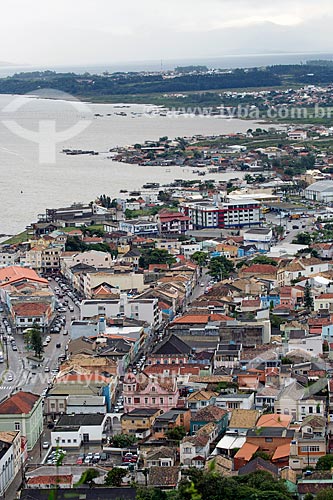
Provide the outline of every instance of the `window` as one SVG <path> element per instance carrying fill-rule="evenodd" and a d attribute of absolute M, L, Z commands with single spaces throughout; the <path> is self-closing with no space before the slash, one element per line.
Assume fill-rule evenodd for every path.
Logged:
<path fill-rule="evenodd" d="M 313 408 L 311 405 L 309 408 L 309 413 L 313 414 L 311 413 L 313 413 Z"/>
<path fill-rule="evenodd" d="M 156 404 L 156 398 L 153 397 L 152 400 L 152 404 Z"/>
<path fill-rule="evenodd" d="M 272 438 L 267 437 L 266 439 L 265 437 L 265 442 L 272 442 Z"/>
<path fill-rule="evenodd" d="M 160 398 L 160 403 L 163 404 L 164 402 L 164 398 Z"/>
<path fill-rule="evenodd" d="M 152 392 L 156 392 L 156 389 L 153 385 L 152 390 Z"/>
<path fill-rule="evenodd" d="M 20 422 L 15 422 L 14 426 L 16 431 L 19 431 L 21 429 Z"/>
<path fill-rule="evenodd" d="M 134 404 L 140 404 L 140 397 L 134 397 Z"/>
<path fill-rule="evenodd" d="M 67 442 L 70 443 L 71 443 L 71 439 L 68 439 Z"/>
<path fill-rule="evenodd" d="M 148 404 L 148 398 L 147 397 L 145 398 L 144 399 L 145 404 Z"/>

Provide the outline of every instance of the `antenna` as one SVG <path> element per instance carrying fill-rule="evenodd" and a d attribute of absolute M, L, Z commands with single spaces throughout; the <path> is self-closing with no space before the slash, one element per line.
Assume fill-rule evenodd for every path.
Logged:
<path fill-rule="evenodd" d="M 160 65 L 160 70 L 162 74 L 163 71 L 163 62 L 161 58 Z"/>

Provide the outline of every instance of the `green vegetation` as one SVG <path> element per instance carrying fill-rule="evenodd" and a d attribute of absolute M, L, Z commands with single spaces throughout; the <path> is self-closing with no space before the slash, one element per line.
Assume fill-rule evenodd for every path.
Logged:
<path fill-rule="evenodd" d="M 307 280 L 305 285 L 304 294 L 304 304 L 305 308 L 309 311 L 311 311 L 313 307 L 313 298 L 311 292 L 311 287 L 308 280 Z"/>
<path fill-rule="evenodd" d="M 131 435 L 123 434 L 116 434 L 118 435 L 114 435 L 112 439 L 112 443 L 114 447 L 122 448 L 126 448 L 131 446 L 135 444 L 137 441 L 136 437 Z"/>
<path fill-rule="evenodd" d="M 277 261 L 268 257 L 267 257 L 264 255 L 258 255 L 250 261 L 248 262 L 250 265 L 255 264 L 269 264 L 267 265 L 277 266 Z"/>
<path fill-rule="evenodd" d="M 333 466 L 333 455 L 324 455 L 318 459 L 316 466 L 316 470 L 324 471 L 327 470 L 331 470 L 331 469 Z"/>
<path fill-rule="evenodd" d="M 147 270 L 150 264 L 167 264 L 168 266 L 176 262 L 176 259 L 169 254 L 167 250 L 161 249 L 157 249 L 154 248 L 150 249 L 143 249 L 139 261 L 139 266 Z"/>
<path fill-rule="evenodd" d="M 20 233 L 11 237 L 2 244 L 7 244 L 14 245 L 22 243 L 28 240 L 29 239 L 27 230 Z"/>
<path fill-rule="evenodd" d="M 191 260 L 201 267 L 203 267 L 206 263 L 208 258 L 208 254 L 206 252 L 200 251 L 196 251 L 198 252 L 194 252 L 191 257 Z"/>
<path fill-rule="evenodd" d="M 218 256 L 220 257 L 215 257 L 210 260 L 209 267 L 209 274 L 213 277 L 217 279 L 222 280 L 228 278 L 230 274 L 234 271 L 234 266 L 231 260 L 229 260 L 224 256 Z"/>
<path fill-rule="evenodd" d="M 100 243 L 88 244 L 84 242 L 77 236 L 69 237 L 68 236 L 65 248 L 66 251 L 81 252 L 92 250 L 100 251 L 102 252 L 109 253 L 112 255 L 116 255 L 116 251 L 110 248 L 110 246 L 106 243 Z"/>
<path fill-rule="evenodd" d="M 165 434 L 168 439 L 180 442 L 186 435 L 186 431 L 184 427 L 182 426 L 176 426 L 176 427 L 167 431 L 166 432 Z"/>
<path fill-rule="evenodd" d="M 122 479 L 127 475 L 127 471 L 123 469 L 118 467 L 114 467 L 114 468 L 110 470 L 107 474 L 105 481 L 105 485 L 110 486 L 120 487 L 122 483 Z"/>
<path fill-rule="evenodd" d="M 196 469 L 189 469 L 188 473 L 188 480 L 181 481 L 177 493 L 174 498 L 176 500 L 244 500 L 252 499 L 265 500 L 290 500 L 292 497 L 288 490 L 284 481 L 275 479 L 269 472 L 263 471 L 258 471 L 248 475 L 231 477 L 224 477 L 213 471 L 208 472 Z"/>
<path fill-rule="evenodd" d="M 24 338 L 27 345 L 33 350 L 34 350 L 35 354 L 36 357 L 41 358 L 41 355 L 43 351 L 43 344 L 41 332 L 39 325 L 35 322 L 32 327 L 24 334 Z"/>
<path fill-rule="evenodd" d="M 79 480 L 76 484 L 75 486 L 79 486 L 83 484 L 88 484 L 92 485 L 94 483 L 94 479 L 100 476 L 100 472 L 97 470 L 93 468 L 89 468 L 83 472 Z"/>

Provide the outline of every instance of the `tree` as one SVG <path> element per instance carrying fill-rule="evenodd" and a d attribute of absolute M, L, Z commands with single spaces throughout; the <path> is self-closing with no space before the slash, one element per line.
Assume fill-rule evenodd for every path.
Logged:
<path fill-rule="evenodd" d="M 333 466 L 333 455 L 324 455 L 319 458 L 316 465 L 316 470 L 331 470 L 331 469 Z"/>
<path fill-rule="evenodd" d="M 234 267 L 233 263 L 224 256 L 218 256 L 220 257 L 215 257 L 211 259 L 209 266 L 209 274 L 215 278 L 221 280 L 229 277 L 230 273 L 234 271 Z"/>
<path fill-rule="evenodd" d="M 199 251 L 192 253 L 191 260 L 192 260 L 198 265 L 202 268 L 205 264 L 207 260 L 207 256 L 208 257 L 206 252 Z"/>
<path fill-rule="evenodd" d="M 316 500 L 333 500 L 333 489 L 331 488 L 326 488 L 322 490 L 315 496 Z"/>
<path fill-rule="evenodd" d="M 275 260 L 263 255 L 259 255 L 255 257 L 255 258 L 251 260 L 251 264 L 267 264 L 275 266 L 277 266 L 277 262 Z"/>
<path fill-rule="evenodd" d="M 310 245 L 312 241 L 311 235 L 307 232 L 302 232 L 297 234 L 295 239 L 291 242 L 294 243 L 302 245 Z"/>
<path fill-rule="evenodd" d="M 131 446 L 135 444 L 137 441 L 136 437 L 132 435 L 122 434 L 117 434 L 119 435 L 114 435 L 112 439 L 112 443 L 115 447 L 122 448 L 126 448 Z"/>
<path fill-rule="evenodd" d="M 106 486 L 113 486 L 120 487 L 122 483 L 122 479 L 127 475 L 127 471 L 118 467 L 114 467 L 114 468 L 110 470 L 107 474 L 105 481 Z"/>
<path fill-rule="evenodd" d="M 148 488 L 139 487 L 136 491 L 136 500 L 167 500 L 168 498 L 167 493 L 164 491 L 158 488 Z"/>
<path fill-rule="evenodd" d="M 165 264 L 170 265 L 176 262 L 176 259 L 172 256 L 164 249 L 158 249 L 152 248 L 154 249 L 147 249 L 143 251 L 141 256 L 139 262 L 140 267 L 147 269 L 150 264 Z"/>
<path fill-rule="evenodd" d="M 43 343 L 40 328 L 38 324 L 34 323 L 32 327 L 27 334 L 26 338 L 27 342 L 35 352 L 35 356 L 39 357 L 40 358 L 43 351 Z"/>
<path fill-rule="evenodd" d="M 169 429 L 165 434 L 168 439 L 178 441 L 178 442 L 182 440 L 186 435 L 186 431 L 184 427 L 182 426 L 177 426 L 172 429 Z"/>
<path fill-rule="evenodd" d="M 84 484 L 92 484 L 94 479 L 100 476 L 100 472 L 97 470 L 93 468 L 88 468 L 87 470 L 83 472 L 77 484 L 76 482 L 77 487 L 78 486 Z"/>
<path fill-rule="evenodd" d="M 311 292 L 311 287 L 308 280 L 307 280 L 305 285 L 304 294 L 304 305 L 306 309 L 310 311 L 313 307 L 313 300 Z"/>

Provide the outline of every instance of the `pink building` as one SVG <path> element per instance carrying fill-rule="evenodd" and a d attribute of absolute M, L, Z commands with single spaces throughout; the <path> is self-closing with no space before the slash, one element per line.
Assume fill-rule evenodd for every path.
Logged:
<path fill-rule="evenodd" d="M 164 412 L 176 407 L 179 399 L 179 393 L 175 377 L 154 376 L 152 375 L 148 376 L 144 373 L 141 373 L 136 376 L 131 372 L 125 375 L 123 386 L 124 406 L 124 411 L 128 412 L 136 408 L 152 408 L 160 409 Z"/>

